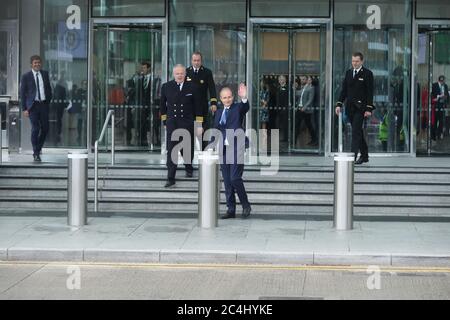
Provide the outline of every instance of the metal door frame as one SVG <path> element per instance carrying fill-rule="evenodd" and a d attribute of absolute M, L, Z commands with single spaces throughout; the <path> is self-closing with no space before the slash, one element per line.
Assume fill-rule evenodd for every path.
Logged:
<path fill-rule="evenodd" d="M 332 95 L 332 68 L 333 46 L 332 18 L 249 18 L 247 22 L 247 57 L 246 66 L 247 70 L 246 75 L 246 81 L 248 85 L 248 96 L 249 98 L 253 97 L 252 87 L 253 79 L 253 60 L 255 52 L 258 48 L 254 48 L 254 34 L 253 30 L 256 25 L 282 25 L 295 24 L 300 26 L 303 25 L 321 25 L 325 26 L 326 32 L 326 57 L 325 84 L 326 88 L 325 97 L 324 142 L 323 140 L 324 146 L 323 151 L 325 156 L 331 156 L 331 138 L 332 108 L 332 102 L 330 98 Z M 251 107 L 246 119 L 247 129 L 251 129 L 253 116 L 258 116 L 253 114 Z M 256 159 L 258 154 L 258 150 L 254 148 L 250 148 L 250 159 Z M 250 141 L 251 145 L 255 145 L 252 141 Z M 249 136 L 249 139 L 252 140 L 253 137 Z M 322 137 L 318 137 L 319 141 Z M 258 128 L 252 128 L 256 130 Z"/>
<path fill-rule="evenodd" d="M 19 25 L 18 20 L 5 20 L 0 22 L 0 31 L 4 31 L 8 32 L 9 36 L 8 43 L 9 50 L 7 79 L 7 92 L 2 96 L 9 96 L 13 100 L 18 100 L 18 95 L 19 87 L 18 89 L 19 77 L 19 46 L 19 37 L 18 39 L 19 31 Z"/>
<path fill-rule="evenodd" d="M 412 55 L 411 78 L 411 96 L 410 100 L 412 105 L 410 118 L 412 130 L 410 130 L 411 152 L 409 153 L 413 156 L 417 156 L 417 134 L 416 130 L 418 105 L 421 101 L 417 101 L 417 94 L 416 89 L 418 66 L 418 46 L 419 28 L 427 26 L 431 27 L 436 26 L 437 31 L 438 27 L 446 25 L 450 28 L 450 20 L 436 19 L 414 19 L 412 34 Z M 429 111 L 428 118 L 427 143 L 427 148 L 426 153 L 428 156 L 432 156 L 430 139 L 431 121 L 431 90 L 433 78 L 433 72 L 430 68 L 428 77 L 429 95 L 428 109 Z M 430 67 L 432 57 L 432 43 L 428 43 L 429 59 L 428 63 Z"/>
<path fill-rule="evenodd" d="M 88 104 L 88 112 L 87 116 L 88 118 L 87 125 L 88 129 L 87 136 L 87 145 L 90 153 L 93 153 L 92 136 L 92 120 L 93 104 L 92 106 L 93 96 L 92 80 L 93 72 L 93 55 L 94 47 L 93 43 L 94 27 L 98 25 L 112 25 L 110 26 L 118 25 L 122 26 L 131 25 L 129 26 L 152 24 L 161 26 L 162 38 L 162 44 L 161 53 L 162 57 L 161 66 L 161 83 L 165 83 L 167 80 L 168 46 L 168 24 L 166 18 L 111 18 L 93 18 L 89 20 L 89 46 L 88 50 L 89 54 L 88 69 L 88 95 L 89 99 Z M 161 154 L 164 154 L 164 150 L 163 139 L 165 139 L 161 131 Z M 163 126 L 161 126 L 163 132 Z"/>

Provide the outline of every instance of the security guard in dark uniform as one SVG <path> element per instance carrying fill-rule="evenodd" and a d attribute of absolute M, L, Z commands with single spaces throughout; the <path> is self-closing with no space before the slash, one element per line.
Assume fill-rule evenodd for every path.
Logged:
<path fill-rule="evenodd" d="M 203 132 L 202 124 L 203 120 L 200 95 L 199 96 L 198 89 L 194 83 L 184 81 L 186 76 L 186 70 L 184 66 L 180 65 L 176 65 L 173 70 L 174 80 L 168 82 L 162 85 L 161 90 L 161 119 L 167 130 L 167 162 L 168 174 L 167 181 L 165 185 L 166 188 L 174 185 L 178 159 L 178 154 L 174 155 L 172 160 L 172 150 L 182 139 L 172 141 L 172 133 L 177 129 L 185 129 L 189 134 L 190 142 L 190 159 L 181 149 L 186 169 L 186 177 L 193 177 L 193 169 L 192 162 L 194 155 L 194 122 L 198 122 L 197 135 L 201 135 Z"/>
<path fill-rule="evenodd" d="M 343 81 L 341 92 L 339 100 L 336 104 L 336 113 L 338 116 L 344 103 L 346 100 L 347 113 L 351 122 L 352 128 L 352 137 L 351 152 L 355 154 L 355 164 L 361 164 L 369 161 L 367 141 L 365 141 L 363 129 L 364 119 L 370 116 L 375 108 L 373 105 L 373 73 L 368 69 L 363 66 L 363 55 L 359 52 L 352 54 L 352 64 L 353 68 L 348 70 Z M 361 156 L 356 160 L 359 151 L 361 152 Z"/>
<path fill-rule="evenodd" d="M 186 74 L 186 82 L 191 82 L 195 83 L 198 87 L 202 105 L 202 114 L 204 118 L 203 127 L 203 131 L 206 132 L 206 130 L 210 128 L 213 117 L 209 117 L 208 102 L 208 92 L 209 94 L 209 101 L 211 108 L 212 113 L 215 113 L 217 109 L 217 102 L 216 87 L 213 78 L 211 70 L 203 66 L 202 65 L 202 56 L 200 52 L 194 52 L 191 61 L 192 65 L 187 69 Z M 204 150 L 208 144 L 208 141 L 202 141 L 202 150 Z"/>

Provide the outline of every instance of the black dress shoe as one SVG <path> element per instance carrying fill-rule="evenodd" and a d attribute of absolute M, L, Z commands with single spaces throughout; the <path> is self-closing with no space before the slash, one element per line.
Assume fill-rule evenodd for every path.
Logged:
<path fill-rule="evenodd" d="M 37 162 L 41 162 L 42 161 L 39 155 L 33 155 L 34 161 Z"/>
<path fill-rule="evenodd" d="M 367 158 L 359 157 L 355 162 L 355 164 L 359 165 L 363 163 L 369 162 L 369 159 Z"/>
<path fill-rule="evenodd" d="M 175 181 L 167 180 L 167 181 L 164 187 L 167 188 L 171 187 L 171 186 L 175 185 Z"/>
<path fill-rule="evenodd" d="M 188 178 L 192 178 L 193 177 L 193 173 L 191 172 L 186 172 L 186 177 Z"/>
<path fill-rule="evenodd" d="M 243 210 L 242 217 L 244 218 L 248 218 L 250 215 L 251 211 L 251 207 L 247 207 L 249 208 L 244 208 Z"/>
<path fill-rule="evenodd" d="M 235 213 L 227 211 L 226 214 L 221 216 L 220 219 L 226 219 L 235 218 Z"/>

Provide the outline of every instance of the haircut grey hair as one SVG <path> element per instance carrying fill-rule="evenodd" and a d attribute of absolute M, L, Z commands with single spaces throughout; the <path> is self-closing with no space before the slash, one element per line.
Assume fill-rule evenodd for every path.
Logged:
<path fill-rule="evenodd" d="M 177 64 L 173 67 L 173 71 L 175 71 L 175 69 L 180 68 L 184 69 L 184 71 L 186 71 L 186 67 L 182 64 Z"/>

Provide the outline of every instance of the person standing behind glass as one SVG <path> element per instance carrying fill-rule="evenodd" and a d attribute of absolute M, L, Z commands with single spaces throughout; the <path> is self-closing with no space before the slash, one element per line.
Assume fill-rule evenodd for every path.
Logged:
<path fill-rule="evenodd" d="M 296 116 L 296 123 L 297 133 L 300 128 L 303 119 L 309 131 L 311 136 L 311 141 L 307 144 L 310 146 L 317 146 L 317 140 L 316 133 L 312 121 L 312 116 L 315 91 L 312 85 L 312 77 L 301 76 L 300 81 L 301 87 L 299 91 L 298 102 Z"/>
<path fill-rule="evenodd" d="M 448 99 L 449 98 L 448 87 L 445 82 L 445 78 L 442 74 L 438 79 L 438 81 L 432 85 L 432 99 L 436 101 L 435 106 L 435 121 L 432 127 L 431 134 L 433 140 L 439 139 L 443 139 L 443 133 L 445 108 L 447 107 Z"/>
<path fill-rule="evenodd" d="M 54 99 L 52 105 L 54 107 L 56 114 L 56 135 L 55 144 L 58 145 L 61 143 L 62 127 L 62 123 L 64 112 L 69 104 L 67 100 L 67 83 L 65 80 L 65 73 L 66 72 L 62 71 L 59 79 L 54 88 Z"/>
<path fill-rule="evenodd" d="M 260 103 L 259 114 L 260 128 L 263 129 L 263 141 L 261 141 L 261 146 L 262 148 L 266 148 L 267 144 L 267 131 L 269 123 L 269 111 L 268 107 L 269 105 L 270 93 L 268 87 L 268 86 L 264 80 L 263 78 L 260 83 L 260 94 L 259 92 Z"/>
<path fill-rule="evenodd" d="M 31 141 L 33 149 L 33 157 L 34 161 L 41 162 L 40 154 L 46 138 L 49 128 L 49 104 L 52 99 L 52 91 L 48 71 L 41 70 L 42 64 L 42 60 L 39 55 L 35 55 L 30 58 L 31 68 L 32 70 L 24 74 L 21 79 L 20 86 L 20 97 L 24 116 L 29 118 L 32 126 L 31 133 Z"/>
<path fill-rule="evenodd" d="M 151 75 L 151 67 L 150 63 L 146 62 L 141 63 L 142 86 L 140 91 L 142 95 L 140 98 L 141 106 L 139 114 L 139 146 L 147 147 L 149 144 L 147 138 L 147 133 L 149 129 L 151 101 L 152 82 Z"/>
<path fill-rule="evenodd" d="M 286 78 L 283 74 L 278 77 L 278 85 L 276 93 L 276 105 L 275 109 L 276 109 L 270 117 L 274 116 L 275 124 L 274 129 L 280 129 L 280 141 L 286 142 L 288 139 L 288 119 L 289 97 L 289 91 Z"/>
<path fill-rule="evenodd" d="M 341 93 L 335 109 L 335 111 L 338 116 L 345 101 L 347 110 L 352 128 L 352 138 L 351 151 L 355 156 L 355 164 L 361 164 L 369 161 L 368 146 L 365 140 L 363 129 L 364 119 L 370 116 L 375 108 L 373 105 L 373 73 L 368 69 L 363 66 L 363 56 L 361 52 L 357 52 L 352 55 L 352 68 L 346 72 L 342 85 Z M 356 160 L 359 151 L 361 152 L 361 156 Z"/>

